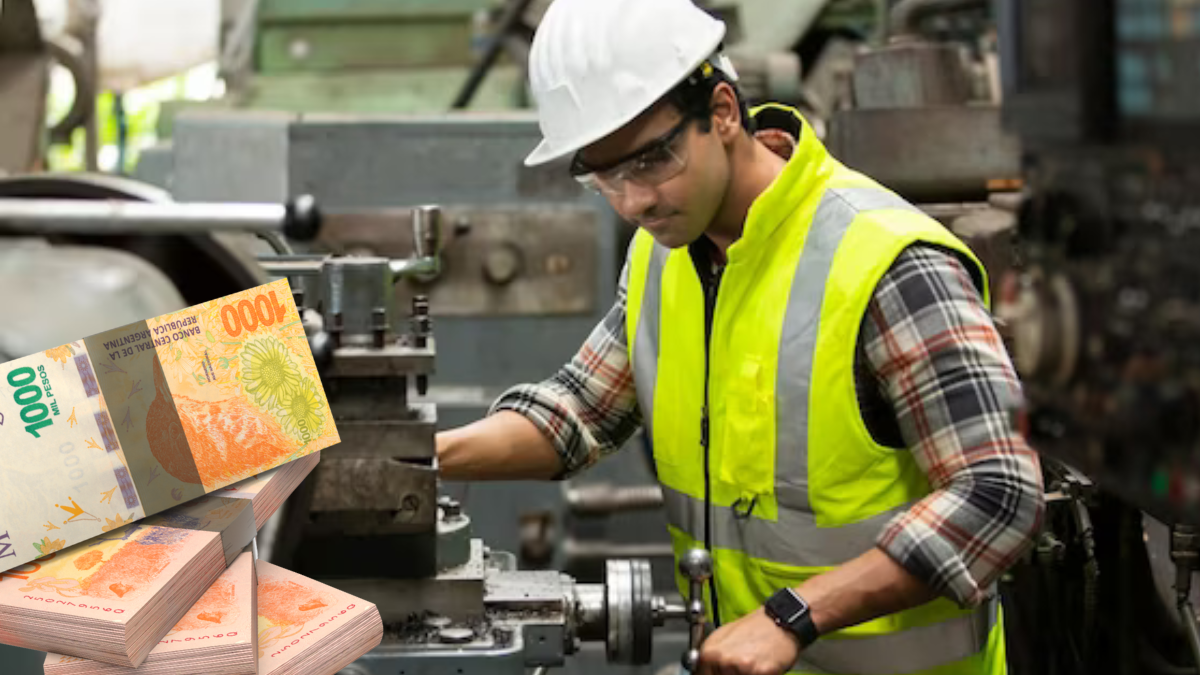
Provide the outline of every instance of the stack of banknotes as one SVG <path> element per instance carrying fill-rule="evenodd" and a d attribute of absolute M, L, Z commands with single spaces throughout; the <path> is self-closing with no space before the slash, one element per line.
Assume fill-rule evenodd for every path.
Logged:
<path fill-rule="evenodd" d="M 159 640 L 226 569 L 220 534 L 133 523 L 4 574 L 0 586 L 0 642 L 36 650 L 53 651 L 130 667 L 140 665 Z"/>
<path fill-rule="evenodd" d="M 97 334 L 0 365 L 0 572 L 111 531 L 331 446 L 340 440 L 287 281 L 281 280 L 165 315 Z"/>
<path fill-rule="evenodd" d="M 383 627 L 375 605 L 261 560 L 253 564 L 249 553 L 242 553 L 235 562 L 155 647 L 140 668 L 135 669 L 52 653 L 46 655 L 45 675 L 300 675 L 332 675 L 382 642 Z"/>
<path fill-rule="evenodd" d="M 192 674 L 233 675 L 253 674 L 258 659 L 256 621 L 257 582 L 254 562 L 251 553 L 241 553 L 235 561 L 173 627 L 161 638 L 139 668 L 134 668 L 55 653 L 47 653 L 44 668 L 46 675 L 115 675 L 124 673 L 150 675 Z"/>
<path fill-rule="evenodd" d="M 0 642 L 127 666 L 138 666 L 157 642 L 254 538 L 256 517 L 269 518 L 290 492 L 311 472 L 319 459 L 319 452 L 242 482 L 223 494 L 244 495 L 227 497 L 214 493 L 113 531 L 0 574 Z"/>
<path fill-rule="evenodd" d="M 266 562 L 259 560 L 257 566 L 259 580 L 258 603 L 258 675 L 332 675 L 379 644 L 383 635 L 383 624 L 376 606 L 346 593 Z"/>

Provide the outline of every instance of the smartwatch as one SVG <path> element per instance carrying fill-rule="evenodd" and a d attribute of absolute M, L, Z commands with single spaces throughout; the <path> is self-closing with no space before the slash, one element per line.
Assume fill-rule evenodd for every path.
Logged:
<path fill-rule="evenodd" d="M 791 588 L 785 587 L 774 594 L 767 600 L 764 606 L 765 613 L 781 628 L 787 631 L 796 637 L 801 649 L 805 649 L 819 638 L 818 631 L 813 621 L 809 604 Z"/>

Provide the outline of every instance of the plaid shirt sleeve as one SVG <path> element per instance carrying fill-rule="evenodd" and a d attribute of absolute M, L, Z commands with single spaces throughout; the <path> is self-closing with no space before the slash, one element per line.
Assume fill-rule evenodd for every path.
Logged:
<path fill-rule="evenodd" d="M 877 546 L 936 591 L 967 607 L 986 599 L 995 580 L 1025 552 L 1040 524 L 1044 506 L 1039 460 L 1015 428 L 1015 414 L 1022 401 L 1020 385 L 1004 345 L 964 266 L 953 253 L 927 246 L 915 246 L 905 250 L 880 281 L 863 320 L 860 347 L 883 395 L 893 406 L 904 442 L 929 480 L 934 492 L 891 521 L 878 536 Z"/>
<path fill-rule="evenodd" d="M 633 374 L 628 356 L 625 324 L 628 271 L 627 265 L 621 275 L 615 303 L 601 323 L 597 325 L 575 356 L 551 378 L 541 383 L 520 385 L 505 392 L 493 405 L 489 414 L 503 410 L 516 412 L 526 417 L 552 442 L 562 461 L 563 469 L 556 478 L 564 479 L 584 470 L 606 455 L 618 451 L 641 425 L 642 417 L 637 403 Z"/>

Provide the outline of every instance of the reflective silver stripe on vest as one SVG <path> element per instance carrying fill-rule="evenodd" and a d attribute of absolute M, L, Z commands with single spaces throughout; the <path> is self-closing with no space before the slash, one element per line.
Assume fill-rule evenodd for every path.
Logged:
<path fill-rule="evenodd" d="M 986 647 L 990 631 L 998 619 L 998 601 L 993 599 L 984 603 L 969 615 L 934 624 L 881 635 L 858 638 L 828 638 L 819 640 L 806 649 L 794 669 L 803 672 L 854 673 L 858 675 L 893 675 L 923 671 L 967 658 L 982 651 Z"/>
<path fill-rule="evenodd" d="M 910 505 L 905 504 L 859 522 L 834 528 L 818 527 L 811 512 L 780 508 L 777 522 L 768 521 L 756 516 L 746 517 L 737 514 L 733 507 L 711 505 L 712 547 L 739 550 L 752 557 L 792 566 L 809 567 L 839 565 L 859 556 L 873 547 L 876 537 L 893 517 L 907 510 Z M 663 485 L 662 492 L 669 522 L 699 542 L 704 540 L 704 501 Z"/>
<path fill-rule="evenodd" d="M 641 376 L 637 378 L 637 398 L 642 414 L 645 436 L 653 442 L 652 422 L 653 418 L 654 390 L 656 381 L 660 339 L 661 289 L 663 271 L 670 250 L 654 242 L 651 251 L 633 347 L 633 361 L 635 372 Z"/>
<path fill-rule="evenodd" d="M 829 188 L 825 193 L 815 212 L 792 283 L 780 341 L 776 401 L 776 498 L 781 507 L 811 511 L 808 495 L 807 472 L 807 439 L 810 383 L 824 291 L 834 255 L 857 212 L 881 209 L 918 210 L 894 194 L 877 188 Z"/>

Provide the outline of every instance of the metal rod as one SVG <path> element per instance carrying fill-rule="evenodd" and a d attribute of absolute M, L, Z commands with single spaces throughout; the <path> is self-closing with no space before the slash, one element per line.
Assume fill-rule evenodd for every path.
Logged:
<path fill-rule="evenodd" d="M 269 275 L 276 276 L 315 276 L 320 275 L 324 267 L 328 255 L 301 256 L 262 256 L 258 257 L 259 266 Z"/>
<path fill-rule="evenodd" d="M 562 555 L 571 562 L 600 559 L 605 560 L 619 558 L 674 558 L 674 553 L 670 543 L 649 542 L 639 543 L 614 542 L 607 540 L 578 540 L 571 537 L 562 542 Z"/>
<path fill-rule="evenodd" d="M 238 231 L 258 233 L 282 232 L 287 220 L 288 208 L 282 204 L 156 203 L 111 200 L 105 201 L 41 199 L 0 199 L 0 230 L 45 233 L 53 232 L 95 234 L 131 233 L 180 234 L 219 231 Z"/>
<path fill-rule="evenodd" d="M 390 261 L 389 266 L 395 278 L 397 279 L 408 276 L 425 275 L 435 275 L 439 273 L 441 268 L 440 259 L 436 257 L 429 257 L 425 258 L 420 258 L 398 259 Z"/>
<path fill-rule="evenodd" d="M 294 255 L 295 251 L 291 247 L 283 236 L 278 233 L 273 232 L 269 233 L 264 233 L 259 235 L 275 252 L 278 255 Z"/>
<path fill-rule="evenodd" d="M 667 602 L 664 600 L 660 606 L 656 607 L 655 616 L 656 625 L 660 625 L 667 620 L 687 620 L 688 616 L 688 608 L 686 604 Z"/>
<path fill-rule="evenodd" d="M 663 497 L 661 487 L 657 485 L 635 486 L 618 486 L 606 482 L 574 487 L 566 491 L 565 499 L 572 516 L 604 516 L 619 512 L 660 509 L 663 505 Z"/>

